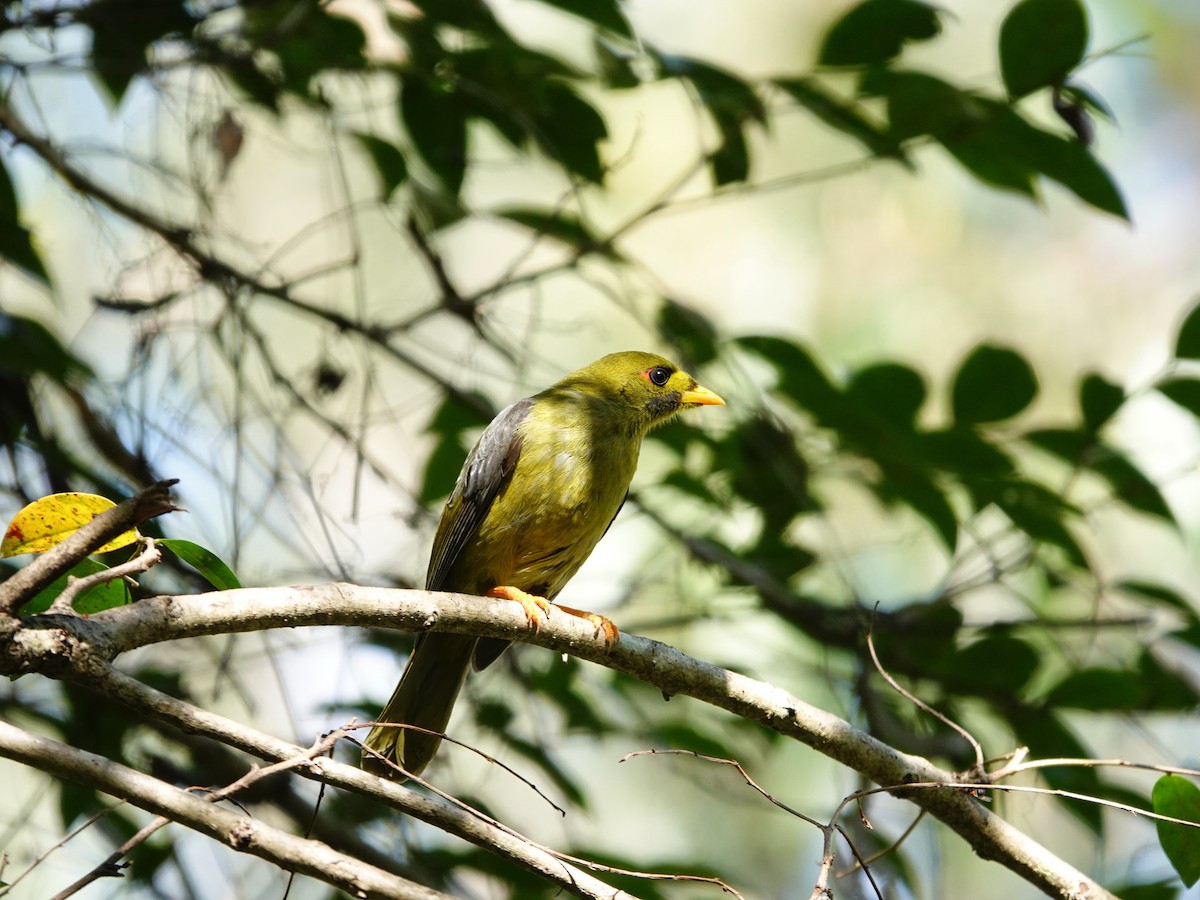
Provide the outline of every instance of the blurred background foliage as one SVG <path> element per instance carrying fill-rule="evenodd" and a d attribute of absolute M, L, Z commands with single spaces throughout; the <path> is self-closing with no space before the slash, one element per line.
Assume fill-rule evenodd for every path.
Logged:
<path fill-rule="evenodd" d="M 1195 766 L 1200 634 L 1195 593 L 1200 395 L 1200 315 L 1187 315 L 1197 278 L 1199 21 L 1188 3 L 1054 0 L 806 4 L 588 0 L 470 2 L 92 0 L 75 4 L 7 2 L 0 20 L 0 420 L 2 512 L 50 491 L 87 490 L 117 498 L 158 477 L 178 477 L 187 512 L 157 524 L 229 559 L 246 585 L 328 579 L 419 586 L 437 513 L 472 440 L 494 411 L 609 350 L 665 351 L 728 399 L 727 411 L 654 433 L 625 513 L 569 591 L 571 605 L 604 610 L 623 627 L 783 686 L 901 748 L 959 768 L 974 762 L 967 743 L 891 691 L 874 673 L 863 637 L 868 626 L 889 672 L 1002 755 L 1024 744 L 1037 757 L 1118 757 Z M 448 746 L 430 773 L 435 782 L 555 848 L 633 869 L 717 874 L 756 897 L 807 894 L 816 875 L 820 835 L 749 794 L 727 769 L 680 757 L 619 758 L 647 746 L 737 758 L 782 801 L 820 818 L 859 782 L 809 750 L 600 669 L 520 647 L 469 686 L 450 733 L 517 767 L 568 809 L 565 819 L 471 753 Z M 369 720 L 389 693 L 411 638 L 402 634 L 321 631 L 241 636 L 137 652 L 124 662 L 157 686 L 302 742 L 353 714 Z M 344 796 L 282 780 L 264 783 L 245 805 L 378 864 L 466 896 L 540 896 L 550 889 L 482 852 Z M 2 715 L 184 784 L 227 784 L 246 769 L 236 752 L 164 730 L 63 686 L 24 679 L 0 689 Z M 995 799 L 992 808 L 1125 896 L 1172 897 L 1181 887 L 1147 823 L 1090 804 L 1021 795 Z M 136 852 L 124 882 L 92 889 L 126 896 L 260 897 L 284 890 L 282 874 L 179 832 L 163 831 Z M 890 896 L 1024 896 L 1016 876 L 971 859 L 942 827 L 927 823 L 872 868 Z M 0 826 L 8 880 L 109 801 L 2 763 L 10 794 Z M 139 827 L 140 815 L 120 807 L 37 866 L 12 894 L 49 896 Z M 1092 768 L 1046 768 L 1035 783 L 1147 807 L 1153 778 Z M 889 846 L 912 824 L 912 808 L 881 799 L 845 822 L 864 853 Z M 636 896 L 702 896 L 714 890 L 628 880 Z M 144 590 L 203 590 L 202 583 L 168 566 Z M 838 895 L 870 890 L 851 875 Z M 328 895 L 305 882 L 290 897 Z"/>

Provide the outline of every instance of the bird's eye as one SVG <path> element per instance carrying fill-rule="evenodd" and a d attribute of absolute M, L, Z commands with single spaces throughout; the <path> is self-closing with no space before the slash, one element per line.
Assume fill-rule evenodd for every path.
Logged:
<path fill-rule="evenodd" d="M 670 369 L 662 366 L 657 366 L 647 371 L 647 376 L 652 383 L 660 387 L 664 386 L 668 381 L 672 373 Z"/>

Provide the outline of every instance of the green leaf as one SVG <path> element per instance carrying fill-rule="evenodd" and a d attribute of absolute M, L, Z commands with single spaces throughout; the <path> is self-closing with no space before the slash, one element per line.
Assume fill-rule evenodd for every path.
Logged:
<path fill-rule="evenodd" d="M 1087 758 L 1093 755 L 1051 709 L 1017 706 L 1008 710 L 1007 719 L 1018 741 L 1029 747 L 1033 758 L 1043 757 Z M 1057 789 L 1093 796 L 1100 795 L 1103 789 L 1097 770 L 1086 767 L 1058 767 L 1039 770 L 1048 785 Z M 1062 807 L 1098 835 L 1103 827 L 1100 809 L 1096 804 L 1067 800 Z"/>
<path fill-rule="evenodd" d="M 1086 668 L 1069 674 L 1050 690 L 1045 701 L 1048 706 L 1059 708 L 1072 708 L 1096 711 L 1130 711 L 1139 709 L 1144 693 L 1137 673 L 1106 668 Z"/>
<path fill-rule="evenodd" d="M 995 139 L 1002 141 L 1012 154 L 1025 161 L 1037 171 L 1071 191 L 1080 199 L 1098 209 L 1128 221 L 1129 215 L 1124 200 L 1111 176 L 1089 151 L 1088 147 L 1077 140 L 1035 128 L 1010 109 L 998 114 L 996 120 L 1004 126 L 1005 131 Z"/>
<path fill-rule="evenodd" d="M 632 37 L 629 25 L 617 0 L 542 0 L 545 4 L 556 7 L 606 30 L 627 38 Z"/>
<path fill-rule="evenodd" d="M 1186 676 L 1176 669 L 1165 666 L 1148 647 L 1139 654 L 1137 674 L 1143 693 L 1141 710 L 1193 714 L 1200 700 L 1197 688 Z"/>
<path fill-rule="evenodd" d="M 466 115 L 462 102 L 452 89 L 441 83 L 428 81 L 415 73 L 404 79 L 400 100 L 400 108 L 402 120 L 420 156 L 453 197 L 457 197 L 465 175 L 467 148 Z"/>
<path fill-rule="evenodd" d="M 1177 610 L 1182 612 L 1192 619 L 1196 619 L 1196 610 L 1190 602 L 1179 592 L 1160 584 L 1139 580 L 1123 580 L 1113 585 L 1113 589 L 1138 596 Z"/>
<path fill-rule="evenodd" d="M 1039 174 L 1056 181 L 1096 208 L 1128 220 L 1127 207 L 1110 175 L 1080 142 L 1034 127 L 1009 106 L 977 94 L 967 93 L 931 74 L 876 68 L 865 71 L 859 88 L 863 95 L 885 97 L 892 138 L 899 142 L 926 134 L 934 136 L 959 163 L 983 182 L 1035 198 L 1035 177 Z"/>
<path fill-rule="evenodd" d="M 1093 373 L 1085 377 L 1080 387 L 1080 406 L 1086 428 L 1093 433 L 1098 432 L 1112 417 L 1126 400 L 1124 389 L 1108 381 L 1099 375 Z"/>
<path fill-rule="evenodd" d="M 1084 431 L 1058 428 L 1036 429 L 1025 433 L 1024 438 L 1032 444 L 1058 457 L 1073 467 L 1085 466 L 1086 457 L 1096 446 L 1096 439 Z"/>
<path fill-rule="evenodd" d="M 85 380 L 93 377 L 93 372 L 86 364 L 65 347 L 57 337 L 38 321 L 22 316 L 9 314 L 0 308 L 0 374 L 9 373 L 20 378 L 25 378 L 34 373 L 41 373 L 58 384 L 65 385 L 76 379 Z"/>
<path fill-rule="evenodd" d="M 482 700 L 474 705 L 475 720 L 478 724 L 496 736 L 506 748 L 539 767 L 573 804 L 582 808 L 587 807 L 587 796 L 571 776 L 547 751 L 541 743 L 532 742 L 520 736 L 512 724 L 514 716 L 510 707 L 501 702 L 493 700 Z"/>
<path fill-rule="evenodd" d="M 702 478 L 694 476 L 682 469 L 674 469 L 661 478 L 658 485 L 673 487 L 708 504 L 716 503 L 715 497 Z"/>
<path fill-rule="evenodd" d="M 109 567 L 94 559 L 85 558 L 25 603 L 19 610 L 21 615 L 31 615 L 45 612 L 67 586 L 68 576 L 80 578 L 107 570 Z M 91 614 L 106 609 L 127 604 L 130 600 L 129 590 L 121 579 L 115 579 L 92 587 L 82 592 L 75 600 L 72 606 L 78 614 Z"/>
<path fill-rule="evenodd" d="M 1040 660 L 1038 653 L 1026 642 L 1010 635 L 987 635 L 963 647 L 936 666 L 936 672 L 955 693 L 1016 695 L 1028 682 L 1038 667 Z"/>
<path fill-rule="evenodd" d="M 224 55 L 221 59 L 219 70 L 222 75 L 235 85 L 248 100 L 274 113 L 278 113 L 281 88 L 278 77 L 265 73 L 253 55 L 242 56 Z"/>
<path fill-rule="evenodd" d="M 1072 466 L 1093 472 L 1107 482 L 1117 500 L 1134 509 L 1159 518 L 1173 525 L 1176 520 L 1157 486 L 1120 451 L 1108 444 L 1097 440 L 1090 433 L 1065 429 L 1038 429 L 1025 434 L 1025 440 L 1057 456 Z"/>
<path fill-rule="evenodd" d="M 818 55 L 820 65 L 837 66 L 871 65 L 884 63 L 898 55 L 906 43 L 929 40 L 941 32 L 940 14 L 938 8 L 916 0 L 865 0 L 852 8 L 827 31 Z"/>
<path fill-rule="evenodd" d="M 1173 377 L 1161 382 L 1155 386 L 1157 390 L 1173 402 L 1195 416 L 1200 417 L 1200 380 L 1191 378 Z"/>
<path fill-rule="evenodd" d="M 20 224 L 20 210 L 13 183 L 4 162 L 0 158 L 0 259 L 5 259 L 44 285 L 49 286 L 50 282 L 49 276 L 35 247 L 31 232 Z"/>
<path fill-rule="evenodd" d="M 1175 346 L 1175 357 L 1183 359 L 1200 359 L 1200 304 L 1196 304 L 1188 313 L 1180 327 Z"/>
<path fill-rule="evenodd" d="M 960 424 L 975 424 L 999 421 L 1017 415 L 1031 403 L 1038 391 L 1037 378 L 1027 361 L 1014 351 L 989 345 L 980 345 L 970 354 L 956 373 L 952 390 L 952 405 L 956 422 Z"/>
<path fill-rule="evenodd" d="M 1065 551 L 1073 563 L 1082 568 L 1087 568 L 1087 558 L 1067 526 L 1068 517 L 1077 515 L 1078 511 L 1058 495 L 1036 483 L 1013 478 L 997 483 L 980 482 L 969 485 L 979 509 L 992 503 L 1003 512 L 1015 526 L 1035 540 L 1056 546 Z"/>
<path fill-rule="evenodd" d="M 1106 480 L 1117 498 L 1132 508 L 1175 525 L 1176 520 L 1157 486 L 1121 452 L 1106 444 L 1097 443 L 1093 452 L 1086 455 L 1083 462 L 1086 467 Z"/>
<path fill-rule="evenodd" d="M 1123 900 L 1178 900 L 1180 891 L 1179 881 L 1172 876 L 1153 882 L 1120 882 L 1108 885 L 1110 892 Z"/>
<path fill-rule="evenodd" d="M 655 725 L 653 731 L 656 742 L 673 749 L 684 749 L 700 754 L 721 758 L 728 757 L 731 753 L 727 735 L 711 735 L 691 724 L 681 721 L 669 721 Z"/>
<path fill-rule="evenodd" d="M 1127 220 L 1128 212 L 1121 194 L 1109 174 L 1080 142 L 1033 126 L 1014 110 L 998 102 L 975 96 L 974 121 L 957 130 L 936 134 L 944 147 L 963 165 L 984 182 L 1035 197 L 1032 181 L 1034 174 L 1040 174 L 1057 182 L 1094 207 Z"/>
<path fill-rule="evenodd" d="M 861 143 L 875 156 L 881 158 L 894 157 L 908 164 L 901 147 L 893 135 L 868 117 L 865 110 L 859 104 L 838 97 L 813 78 L 782 78 L 775 81 L 776 85 L 787 93 L 802 106 L 824 123 Z"/>
<path fill-rule="evenodd" d="M 728 184 L 745 181 L 749 177 L 750 167 L 749 150 L 741 127 L 731 127 L 722 130 L 722 143 L 707 157 L 715 188 Z"/>
<path fill-rule="evenodd" d="M 922 72 L 879 68 L 865 70 L 858 88 L 862 95 L 885 98 L 887 105 L 889 128 L 888 135 L 893 142 L 899 142 L 923 135 L 932 135 L 941 139 L 956 136 L 984 121 L 986 112 L 977 98 L 937 77 Z"/>
<path fill-rule="evenodd" d="M 1001 25 L 999 46 L 1001 74 L 1010 97 L 1018 99 L 1040 88 L 1063 83 L 1067 77 L 1085 58 L 1088 40 L 1088 25 L 1086 12 L 1080 0 L 1021 0 L 1010 11 Z"/>
<path fill-rule="evenodd" d="M 657 328 L 660 335 L 681 351 L 684 360 L 689 366 L 704 365 L 717 357 L 717 331 L 711 320 L 690 306 L 666 298 L 660 307 L 658 315 Z"/>
<path fill-rule="evenodd" d="M 943 491 L 924 473 L 908 465 L 895 465 L 882 453 L 875 456 L 875 461 L 883 467 L 883 477 L 876 491 L 885 501 L 898 500 L 906 504 L 927 521 L 948 550 L 953 552 L 957 544 L 958 524 L 957 518 Z"/>
<path fill-rule="evenodd" d="M 92 29 L 92 64 L 95 72 L 115 104 L 119 104 L 132 78 L 145 69 L 149 61 L 149 49 L 154 42 L 170 34 L 189 33 L 195 22 L 183 0 L 96 0 L 82 6 L 76 16 L 76 20 Z"/>
<path fill-rule="evenodd" d="M 1011 458 L 973 429 L 966 427 L 953 427 L 948 429 L 924 433 L 919 436 L 919 452 L 923 453 L 931 465 L 967 480 L 978 478 L 999 478 L 1011 474 L 1014 468 Z"/>
<path fill-rule="evenodd" d="M 603 181 L 604 171 L 599 152 L 599 145 L 607 136 L 607 129 L 603 119 L 593 106 L 577 94 L 566 84 L 560 81 L 552 81 L 544 85 L 545 114 L 538 119 L 538 126 L 532 133 L 545 154 L 560 164 L 568 171 L 598 185 Z"/>
<path fill-rule="evenodd" d="M 1175 639 L 1191 645 L 1193 647 L 1200 649 L 1200 623 L 1192 623 L 1186 627 L 1170 632 L 1169 636 Z"/>
<path fill-rule="evenodd" d="M 447 228 L 463 220 L 466 215 L 466 210 L 459 198 L 437 183 L 427 183 L 417 178 L 411 178 L 409 187 L 410 197 L 414 217 L 428 235 Z"/>
<path fill-rule="evenodd" d="M 1156 827 L 1160 842 L 1167 857 L 1186 886 L 1191 887 L 1200 879 L 1200 829 L 1158 821 Z M 1179 775 L 1165 775 L 1156 782 L 1151 795 L 1154 813 L 1200 824 L 1200 790 L 1191 780 Z"/>
<path fill-rule="evenodd" d="M 981 105 L 981 120 L 961 133 L 942 136 L 941 141 L 947 152 L 972 175 L 983 183 L 1033 199 L 1038 197 L 1036 168 L 1028 160 L 1020 145 L 1025 133 L 1012 127 L 1018 117 L 1005 112 L 996 114 L 996 110 Z"/>
<path fill-rule="evenodd" d="M 425 71 L 444 75 L 454 87 L 465 117 L 486 120 L 515 149 L 526 151 L 533 139 L 547 156 L 570 170 L 568 151 L 594 156 L 596 142 L 603 137 L 603 121 L 597 121 L 593 110 L 559 110 L 557 106 L 572 101 L 558 96 L 565 86 L 580 80 L 581 76 L 558 59 L 518 45 L 506 36 L 499 40 L 498 46 L 479 46 L 448 55 L 437 42 L 433 42 L 434 55 L 424 63 Z M 585 145 L 582 151 L 571 151 L 576 142 Z M 569 119 L 576 114 L 586 117 L 575 123 Z"/>
<path fill-rule="evenodd" d="M 1115 115 L 1109 106 L 1094 92 L 1077 84 L 1065 84 L 1060 88 L 1060 93 L 1067 102 L 1089 114 L 1098 116 L 1108 121 L 1115 121 Z"/>
<path fill-rule="evenodd" d="M 661 69 L 667 76 L 686 80 L 691 83 L 701 104 L 710 111 L 720 125 L 741 123 L 749 119 L 761 122 L 766 122 L 766 110 L 754 87 L 744 80 L 726 70 L 706 62 L 684 56 L 662 54 L 657 57 Z"/>
<path fill-rule="evenodd" d="M 456 436 L 469 429 L 482 428 L 489 424 L 495 413 L 486 414 L 480 409 L 491 407 L 490 401 L 477 394 L 469 395 L 478 399 L 482 407 L 452 394 L 448 394 L 435 411 L 426 429 L 429 433 L 441 435 L 452 435 Z"/>
<path fill-rule="evenodd" d="M 380 182 L 380 198 L 386 202 L 392 195 L 408 178 L 408 168 L 405 156 L 394 144 L 367 133 L 357 132 L 353 135 L 370 157 Z"/>
<path fill-rule="evenodd" d="M 853 374 L 846 388 L 845 396 L 847 400 L 869 410 L 890 424 L 909 431 L 914 425 L 916 418 L 926 399 L 927 391 L 922 375 L 909 367 L 896 363 L 880 363 L 861 369 Z"/>
<path fill-rule="evenodd" d="M 612 733 L 615 727 L 602 716 L 594 704 L 587 699 L 587 690 L 581 686 L 580 673 L 583 667 L 575 657 L 568 657 L 565 662 L 552 655 L 545 663 L 533 665 L 527 675 L 529 686 L 540 700 L 544 699 L 558 707 L 562 711 L 565 730 L 580 731 L 595 735 Z"/>
<path fill-rule="evenodd" d="M 327 71 L 336 70 L 356 71 L 363 68 L 365 61 L 366 38 L 361 26 L 354 19 L 332 12 L 322 4 L 308 0 L 279 0 L 273 3 L 251 4 L 253 15 L 258 19 L 256 30 L 265 31 L 264 38 L 274 51 L 281 67 L 285 88 L 304 100 L 320 100 L 312 89 L 313 80 Z M 279 21 L 284 18 L 291 24 L 290 28 L 280 30 Z"/>
<path fill-rule="evenodd" d="M 418 499 L 422 503 L 427 505 L 448 495 L 454 486 L 466 455 L 457 434 L 447 434 L 435 446 L 426 463 Z"/>
<path fill-rule="evenodd" d="M 196 569 L 216 590 L 229 590 L 241 588 L 240 581 L 227 564 L 206 548 L 187 540 L 179 539 L 161 539 L 157 543 L 172 552 L 184 562 Z"/>
<path fill-rule="evenodd" d="M 775 369 L 779 377 L 779 391 L 799 406 L 809 410 L 820 420 L 827 422 L 836 421 L 843 417 L 843 396 L 807 351 L 798 344 L 772 336 L 748 336 L 737 339 L 736 344 L 766 359 Z"/>
<path fill-rule="evenodd" d="M 593 37 L 593 49 L 595 53 L 602 83 L 607 88 L 616 90 L 637 88 L 642 84 L 641 79 L 634 67 L 636 57 L 634 53 L 607 40 L 603 35 L 598 34 Z"/>
<path fill-rule="evenodd" d="M 549 213 L 529 207 L 513 207 L 499 210 L 493 214 L 498 217 L 521 225 L 530 230 L 554 239 L 575 249 L 581 256 L 588 253 L 597 253 L 612 259 L 617 259 L 618 255 L 611 245 L 606 244 L 575 216 L 565 212 Z"/>
<path fill-rule="evenodd" d="M 732 461 L 733 484 L 738 493 L 761 510 L 768 532 L 779 533 L 798 513 L 817 508 L 808 491 L 809 465 L 797 449 L 794 435 L 773 418 L 757 413 L 730 436 L 738 451 Z"/>
<path fill-rule="evenodd" d="M 753 87 L 744 80 L 721 68 L 689 57 L 664 54 L 657 57 L 661 71 L 667 76 L 690 82 L 699 102 L 712 116 L 720 135 L 720 144 L 707 158 L 715 186 L 746 180 L 749 174 L 750 160 L 744 129 L 745 123 L 750 120 L 766 123 L 766 113 L 764 105 Z"/>

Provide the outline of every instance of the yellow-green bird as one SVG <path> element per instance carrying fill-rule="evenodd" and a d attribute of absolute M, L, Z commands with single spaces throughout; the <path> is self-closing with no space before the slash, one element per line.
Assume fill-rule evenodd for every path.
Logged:
<path fill-rule="evenodd" d="M 645 352 L 614 353 L 570 374 L 550 388 L 508 406 L 487 426 L 466 460 L 440 519 L 426 578 L 426 589 L 498 597 L 521 602 L 534 628 L 606 532 L 626 498 L 645 433 L 688 408 L 725 402 L 665 358 Z M 378 722 L 410 724 L 426 731 L 379 724 L 367 735 L 364 768 L 394 777 L 419 774 L 434 756 L 469 667 L 484 669 L 506 649 L 508 641 L 453 634 L 427 633 L 419 637 L 399 683 Z M 560 606 L 561 610 L 588 618 L 610 643 L 618 639 L 617 629 L 605 618 Z"/>

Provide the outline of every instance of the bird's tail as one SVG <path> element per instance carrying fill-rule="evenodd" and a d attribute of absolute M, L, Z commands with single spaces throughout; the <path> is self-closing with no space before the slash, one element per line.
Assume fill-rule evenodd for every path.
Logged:
<path fill-rule="evenodd" d="M 449 634 L 424 634 L 418 641 L 392 697 L 377 719 L 381 722 L 404 723 L 434 732 L 444 732 L 471 661 L 477 637 Z M 410 775 L 418 775 L 434 757 L 442 737 L 415 730 L 377 724 L 366 738 L 365 745 L 371 751 L 399 765 Z M 362 767 L 374 774 L 395 778 L 404 777 L 371 753 L 363 752 Z"/>

